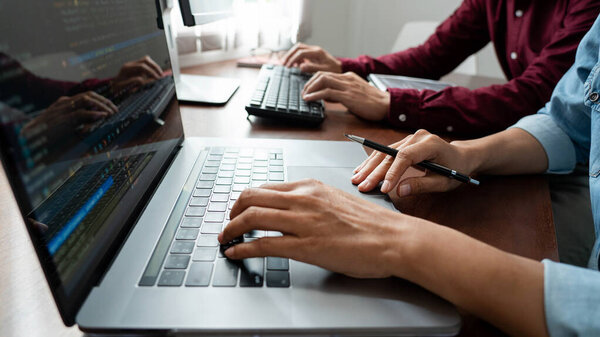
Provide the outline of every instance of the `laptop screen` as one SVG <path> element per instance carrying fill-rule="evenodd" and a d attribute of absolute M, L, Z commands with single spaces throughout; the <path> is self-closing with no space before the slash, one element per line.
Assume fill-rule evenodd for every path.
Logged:
<path fill-rule="evenodd" d="M 158 28 L 156 2 L 145 0 L 67 0 L 45 1 L 0 1 L 0 138 L 3 163 L 55 296 L 58 300 L 67 302 L 84 289 L 97 274 L 109 251 L 114 250 L 117 238 L 126 232 L 182 141 L 183 133 L 164 32 Z"/>

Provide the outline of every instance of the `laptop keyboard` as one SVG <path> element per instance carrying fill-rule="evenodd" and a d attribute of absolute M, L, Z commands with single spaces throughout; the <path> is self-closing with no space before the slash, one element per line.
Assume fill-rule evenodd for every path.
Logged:
<path fill-rule="evenodd" d="M 237 261 L 226 259 L 216 238 L 229 221 L 229 213 L 233 205 L 244 189 L 259 186 L 268 182 L 284 182 L 283 152 L 279 149 L 253 149 L 211 148 L 203 167 L 196 181 L 196 185 L 190 197 L 184 214 L 180 222 L 165 259 L 156 286 L 219 287 L 264 287 L 290 287 L 289 259 L 272 257 L 264 258 L 254 258 Z M 247 242 L 266 236 L 281 236 L 278 232 L 257 231 L 244 234 L 243 242 Z"/>

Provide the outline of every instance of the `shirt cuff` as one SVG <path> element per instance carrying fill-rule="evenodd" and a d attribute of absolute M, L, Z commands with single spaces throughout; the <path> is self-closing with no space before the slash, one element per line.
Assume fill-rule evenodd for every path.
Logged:
<path fill-rule="evenodd" d="M 600 273 L 596 271 L 554 262 L 549 260 L 543 260 L 544 268 L 544 303 L 547 328 L 550 336 L 600 336 L 600 312 L 598 308 L 600 301 Z"/>
<path fill-rule="evenodd" d="M 347 58 L 338 58 L 338 60 L 342 62 L 341 63 L 342 73 L 349 72 L 353 72 L 357 74 L 362 77 L 365 77 L 369 74 L 365 74 L 365 68 L 363 64 L 355 59 Z"/>
<path fill-rule="evenodd" d="M 391 124 L 401 128 L 416 128 L 420 125 L 422 125 L 418 111 L 420 104 L 419 91 L 414 89 L 407 89 L 389 88 L 387 90 L 390 94 L 390 108 L 388 112 L 387 119 Z"/>
<path fill-rule="evenodd" d="M 563 174 L 572 172 L 576 164 L 576 154 L 574 145 L 570 138 L 554 121 L 551 116 L 539 113 L 534 115 L 524 117 L 509 128 L 519 128 L 529 133 L 538 140 L 543 147 L 548 158 L 548 173 Z"/>

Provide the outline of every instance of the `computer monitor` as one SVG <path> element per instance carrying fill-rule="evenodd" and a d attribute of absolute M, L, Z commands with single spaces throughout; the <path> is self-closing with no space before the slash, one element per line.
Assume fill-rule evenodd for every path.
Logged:
<path fill-rule="evenodd" d="M 179 3 L 184 24 L 185 25 L 190 27 L 209 23 L 230 17 L 233 13 L 233 0 L 179 0 Z"/>
<path fill-rule="evenodd" d="M 177 88 L 177 96 L 179 101 L 208 104 L 225 104 L 232 96 L 239 87 L 240 83 L 238 79 L 227 78 L 186 74 L 181 74 L 178 65 L 178 53 L 176 44 L 172 42 L 171 49 L 171 55 L 173 59 L 174 76 Z M 229 17 L 233 14 L 233 0 L 179 0 L 179 4 L 180 10 L 183 20 L 185 26 L 195 26 L 209 23 Z M 172 28 L 166 30 L 168 35 L 171 34 Z M 168 37 L 172 40 L 172 35 Z"/>

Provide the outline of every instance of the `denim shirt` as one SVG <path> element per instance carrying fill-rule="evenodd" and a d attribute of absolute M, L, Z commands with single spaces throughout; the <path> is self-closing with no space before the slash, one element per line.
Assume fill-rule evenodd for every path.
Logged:
<path fill-rule="evenodd" d="M 534 136 L 544 148 L 548 158 L 548 172 L 562 174 L 571 172 L 577 163 L 589 163 L 590 189 L 596 239 L 587 269 L 567 265 L 544 260 L 544 304 L 547 327 L 551 336 L 600 336 L 600 274 L 599 270 L 600 228 L 600 16 L 578 46 L 575 63 L 559 82 L 553 93 L 550 101 L 537 114 L 523 118 L 514 127 L 522 129 Z"/>

